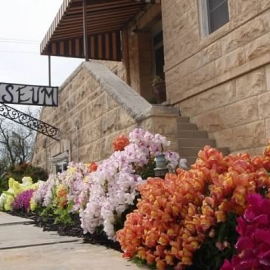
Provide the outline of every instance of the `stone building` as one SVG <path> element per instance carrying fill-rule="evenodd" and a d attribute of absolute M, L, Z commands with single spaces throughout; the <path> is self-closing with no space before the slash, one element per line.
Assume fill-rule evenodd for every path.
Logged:
<path fill-rule="evenodd" d="M 41 45 L 41 55 L 88 58 L 66 81 L 60 88 L 58 108 L 44 108 L 40 119 L 59 128 L 59 142 L 46 138 L 42 135 L 37 136 L 33 162 L 49 170 L 63 166 L 69 160 L 86 162 L 103 159 L 111 153 L 111 144 L 114 138 L 120 134 L 127 133 L 135 127 L 140 126 L 165 135 L 172 141 L 172 150 L 179 150 L 180 155 L 187 157 L 190 163 L 194 161 L 197 153 L 204 145 L 209 144 L 231 152 L 247 151 L 251 154 L 261 153 L 270 135 L 270 0 L 129 0 L 100 1 L 65 0 Z M 166 84 L 166 101 L 157 105 L 150 104 L 153 97 L 152 81 L 155 75 L 164 76 Z"/>

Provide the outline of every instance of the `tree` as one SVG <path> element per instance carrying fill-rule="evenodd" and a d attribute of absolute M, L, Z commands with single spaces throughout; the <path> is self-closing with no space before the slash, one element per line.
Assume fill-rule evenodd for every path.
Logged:
<path fill-rule="evenodd" d="M 17 164 L 21 164 L 30 161 L 34 145 L 35 140 L 36 132 L 12 121 L 2 117 L 0 120 L 0 169 L 2 173 L 9 167 L 15 166 Z M 28 109 L 26 113 L 32 116 L 34 116 L 39 112 Z"/>
<path fill-rule="evenodd" d="M 3 117 L 0 117 L 0 194 L 8 188 L 8 181 L 10 177 L 11 177 L 20 182 L 23 176 L 28 176 L 32 177 L 33 181 L 42 180 L 46 180 L 48 176 L 46 171 L 41 168 L 32 166 L 29 162 L 31 160 L 32 152 L 34 147 L 36 132 L 28 128 L 14 122 Z M 25 113 L 37 118 L 41 110 L 32 110 L 28 109 Z"/>

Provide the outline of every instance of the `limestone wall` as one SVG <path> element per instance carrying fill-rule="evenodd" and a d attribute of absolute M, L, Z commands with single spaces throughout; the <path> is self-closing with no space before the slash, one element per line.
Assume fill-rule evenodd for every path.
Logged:
<path fill-rule="evenodd" d="M 207 130 L 212 138 L 215 138 L 219 147 L 226 146 L 232 151 L 248 151 L 253 154 L 261 151 L 270 136 L 270 109 L 269 105 L 270 94 L 270 0 L 228 0 L 230 22 L 208 36 L 202 38 L 200 31 L 198 0 L 173 0 L 162 2 L 162 8 L 165 54 L 165 61 L 167 96 L 171 104 L 179 108 L 182 115 L 187 116 L 202 129 Z"/>
<path fill-rule="evenodd" d="M 96 80 L 94 80 L 86 69 L 81 66 L 73 75 L 61 88 L 59 96 L 59 108 L 51 108 L 47 107 L 42 110 L 41 120 L 54 126 L 60 129 L 60 142 L 47 138 L 43 135 L 39 134 L 37 138 L 32 162 L 51 171 L 51 166 L 50 159 L 65 150 L 69 150 L 70 154 L 70 161 L 80 161 L 84 162 L 97 161 L 106 157 L 112 153 L 112 141 L 120 134 L 125 134 L 132 130 L 136 125 L 136 121 L 104 90 Z"/>
<path fill-rule="evenodd" d="M 56 141 L 38 133 L 37 137 L 32 162 L 34 164 L 42 167 L 52 172 L 52 159 L 62 153 L 69 153 L 69 161 L 89 163 L 91 161 L 98 161 L 107 157 L 113 152 L 112 143 L 116 137 L 123 134 L 128 135 L 128 133 L 136 127 L 142 127 L 154 133 L 160 133 L 172 141 L 171 150 L 178 150 L 177 139 L 177 120 L 178 110 L 171 108 L 165 108 L 158 106 L 152 106 L 122 80 L 102 64 L 91 62 L 86 62 L 81 64 L 78 68 L 67 80 L 60 88 L 59 99 L 59 104 L 58 108 L 48 107 L 43 108 L 41 116 L 41 120 L 56 127 L 60 130 L 60 140 Z"/>

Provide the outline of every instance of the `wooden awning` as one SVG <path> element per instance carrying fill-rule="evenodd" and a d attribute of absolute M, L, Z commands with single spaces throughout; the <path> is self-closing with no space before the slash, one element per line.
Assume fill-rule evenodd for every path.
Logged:
<path fill-rule="evenodd" d="M 160 3 L 160 0 L 87 0 L 86 11 L 86 17 L 88 48 L 88 54 L 90 59 L 121 61 L 121 31 L 141 10 L 145 9 L 147 5 Z M 83 22 L 83 0 L 64 0 L 62 5 L 41 44 L 41 54 L 45 55 L 69 57 L 84 58 L 84 45 Z"/>

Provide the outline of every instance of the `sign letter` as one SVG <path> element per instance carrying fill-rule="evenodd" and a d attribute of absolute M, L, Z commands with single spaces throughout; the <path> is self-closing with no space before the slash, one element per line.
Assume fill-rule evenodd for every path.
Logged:
<path fill-rule="evenodd" d="M 0 83 L 0 103 L 7 103 L 14 104 L 29 105 L 52 106 L 58 106 L 58 87 L 42 86 L 26 85 L 6 83 Z"/>

